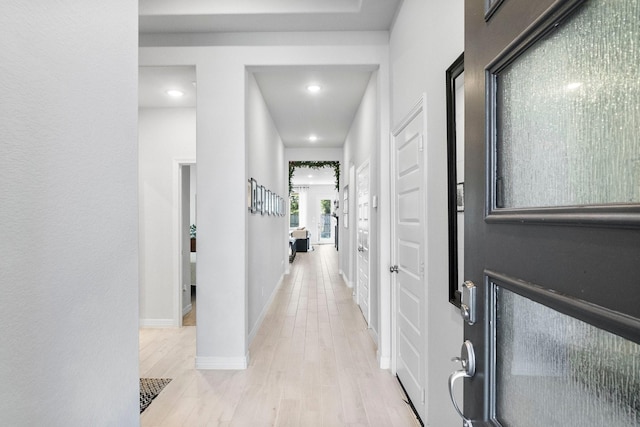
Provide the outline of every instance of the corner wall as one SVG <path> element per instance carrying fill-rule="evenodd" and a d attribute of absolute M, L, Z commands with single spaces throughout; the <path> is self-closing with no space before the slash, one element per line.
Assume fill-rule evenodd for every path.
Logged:
<path fill-rule="evenodd" d="M 390 47 L 392 105 L 392 127 L 405 116 L 423 93 L 427 93 L 427 128 L 425 145 L 427 182 L 426 193 L 427 200 L 426 225 L 429 238 L 426 277 L 428 314 L 427 323 L 429 353 L 427 366 L 429 382 L 427 390 L 427 419 L 423 420 L 425 425 L 438 426 L 458 425 L 462 422 L 455 412 L 446 391 L 446 386 L 449 373 L 458 367 L 451 363 L 450 358 L 459 354 L 463 338 L 462 320 L 457 309 L 448 302 L 448 254 L 447 183 L 445 71 L 464 49 L 464 0 L 454 0 L 445 2 L 434 0 L 404 0 L 391 34 Z M 457 400 L 461 405 L 461 393 Z"/>
<path fill-rule="evenodd" d="M 288 229 L 286 216 L 262 215 L 258 213 L 252 214 L 245 208 L 247 219 L 247 303 L 248 317 L 247 332 L 250 342 L 257 332 L 278 286 L 288 265 Z M 260 185 L 286 199 L 288 194 L 288 171 L 284 159 L 284 147 L 252 72 L 247 72 L 246 133 L 247 159 L 247 180 L 253 177 Z"/>
<path fill-rule="evenodd" d="M 357 233 L 357 187 L 356 182 L 350 182 L 349 169 L 352 165 L 356 171 L 355 180 L 357 182 L 357 169 L 367 161 L 369 165 L 370 183 L 369 193 L 371 201 L 374 196 L 380 198 L 380 181 L 389 179 L 380 175 L 379 160 L 380 145 L 378 93 L 378 72 L 374 71 L 371 77 L 346 139 L 344 147 L 344 154 L 340 197 L 343 197 L 344 186 L 349 184 L 349 228 L 344 229 L 344 209 L 341 215 L 340 264 L 344 275 L 350 285 L 355 286 L 357 282 L 356 269 L 357 262 L 355 252 Z M 380 329 L 380 303 L 382 299 L 380 293 L 378 266 L 387 260 L 380 259 L 380 217 L 377 209 L 370 203 L 370 238 L 369 247 L 370 271 L 369 278 L 370 282 L 371 314 L 369 325 L 376 340 Z"/>
<path fill-rule="evenodd" d="M 174 181 L 177 175 L 177 159 L 196 160 L 196 108 L 147 108 L 139 110 L 139 204 L 140 220 L 139 225 L 140 235 L 139 239 L 140 311 L 140 325 L 144 327 L 178 326 L 178 295 L 176 280 L 178 276 L 176 260 L 178 249 L 175 233 L 180 206 L 175 197 Z"/>
<path fill-rule="evenodd" d="M 0 106 L 0 228 L 1 289 L 0 314 L 0 426 L 135 426 L 139 424 L 138 336 L 137 81 L 137 2 L 121 0 L 105 2 L 39 1 L 3 0 L 0 17 L 0 86 L 3 96 Z"/>

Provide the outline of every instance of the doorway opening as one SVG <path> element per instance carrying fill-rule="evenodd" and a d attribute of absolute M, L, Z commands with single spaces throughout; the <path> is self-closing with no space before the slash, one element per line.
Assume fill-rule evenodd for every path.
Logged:
<path fill-rule="evenodd" d="M 196 288 L 197 282 L 196 278 L 197 250 L 196 192 L 196 164 L 182 165 L 183 187 L 181 194 L 181 205 L 183 209 L 181 230 L 184 234 L 184 222 L 187 222 L 189 233 L 189 252 L 183 250 L 183 254 L 181 266 L 183 280 L 182 281 L 182 326 L 196 326 Z M 184 181 L 187 174 L 189 175 L 188 192 Z M 180 241 L 184 240 L 183 236 Z"/>

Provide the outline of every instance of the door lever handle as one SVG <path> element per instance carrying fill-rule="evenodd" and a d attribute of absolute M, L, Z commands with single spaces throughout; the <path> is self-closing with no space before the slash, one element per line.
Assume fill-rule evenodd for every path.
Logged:
<path fill-rule="evenodd" d="M 394 266 L 390 266 L 390 272 L 393 273 L 398 273 L 399 269 L 398 271 L 398 266 L 396 265 L 392 265 Z"/>
<path fill-rule="evenodd" d="M 472 343 L 467 339 L 463 344 L 460 357 L 453 357 L 451 361 L 457 361 L 461 363 L 462 369 L 452 372 L 449 377 L 448 382 L 449 395 L 455 410 L 463 420 L 463 427 L 472 427 L 473 425 L 471 420 L 464 416 L 463 412 L 460 408 L 454 396 L 453 391 L 456 380 L 466 378 L 470 378 L 474 376 L 476 371 L 475 354 Z"/>

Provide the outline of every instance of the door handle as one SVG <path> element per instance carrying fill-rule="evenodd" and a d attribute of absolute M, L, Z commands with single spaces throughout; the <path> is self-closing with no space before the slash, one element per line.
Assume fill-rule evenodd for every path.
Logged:
<path fill-rule="evenodd" d="M 398 273 L 399 269 L 398 271 L 398 266 L 396 265 L 390 266 L 390 269 L 389 269 L 391 273 Z"/>
<path fill-rule="evenodd" d="M 359 246 L 358 249 L 359 252 L 363 252 L 364 251 L 364 247 L 363 246 Z"/>
<path fill-rule="evenodd" d="M 463 427 L 472 427 L 473 425 L 471 420 L 464 416 L 463 412 L 458 405 L 453 393 L 454 385 L 455 381 L 461 378 L 470 378 L 474 376 L 476 371 L 476 362 L 474 349 L 472 343 L 467 339 L 463 344 L 461 350 L 461 356 L 452 358 L 451 361 L 460 361 L 462 369 L 452 372 L 449 377 L 448 384 L 450 397 L 455 410 L 463 420 Z"/>

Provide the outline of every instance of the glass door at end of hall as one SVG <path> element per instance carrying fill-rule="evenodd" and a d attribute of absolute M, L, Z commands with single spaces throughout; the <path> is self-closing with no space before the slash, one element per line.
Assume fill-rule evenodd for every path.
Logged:
<path fill-rule="evenodd" d="M 504 427 L 615 426 L 640 425 L 640 184 L 640 139 L 637 132 L 640 121 L 640 0 L 537 1 L 519 0 L 465 2 L 465 280 L 463 288 L 464 339 L 458 371 L 450 376 L 449 389 L 464 385 L 464 404 L 457 407 L 465 426 L 499 425 Z"/>
<path fill-rule="evenodd" d="M 332 200 L 329 198 L 321 198 L 319 202 L 319 211 L 318 234 L 318 242 L 321 244 L 325 244 L 334 243 L 333 237 L 332 210 Z"/>

